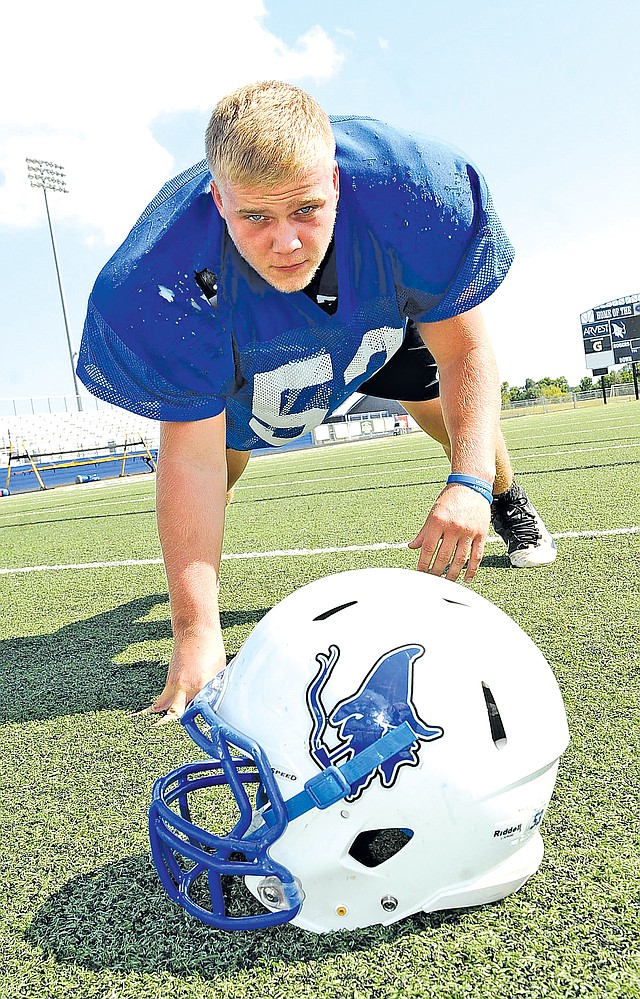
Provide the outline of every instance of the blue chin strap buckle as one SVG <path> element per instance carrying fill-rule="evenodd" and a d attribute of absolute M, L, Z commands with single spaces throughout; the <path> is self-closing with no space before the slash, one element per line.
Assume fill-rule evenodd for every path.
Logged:
<path fill-rule="evenodd" d="M 254 929 L 286 923 L 297 916 L 305 896 L 294 874 L 269 856 L 269 848 L 285 831 L 289 823 L 313 808 L 325 809 L 349 796 L 352 785 L 418 739 L 406 721 L 341 766 L 330 766 L 306 782 L 303 790 L 285 803 L 263 749 L 254 741 L 220 720 L 206 698 L 204 689 L 191 703 L 181 720 L 194 742 L 208 754 L 210 760 L 185 764 L 155 782 L 149 814 L 149 832 L 153 862 L 168 896 L 202 922 L 223 929 Z M 218 786 L 229 786 L 239 811 L 234 825 L 226 835 L 212 834 L 192 821 L 190 798 L 196 792 Z M 259 898 L 270 910 L 254 914 L 230 915 L 224 893 L 223 879 L 248 877 L 263 878 L 258 887 Z M 244 785 L 260 784 L 260 797 L 266 804 L 257 814 Z M 198 715 L 209 725 L 206 733 L 198 724 Z"/>

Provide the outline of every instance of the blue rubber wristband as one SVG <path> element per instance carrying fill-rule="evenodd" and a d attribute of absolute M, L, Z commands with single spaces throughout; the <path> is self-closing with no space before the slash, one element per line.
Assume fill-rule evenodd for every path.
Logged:
<path fill-rule="evenodd" d="M 490 505 L 493 500 L 492 484 L 486 480 L 474 476 L 458 473 L 451 473 L 447 479 L 447 484 L 459 484 L 467 486 L 477 492 L 485 498 Z"/>

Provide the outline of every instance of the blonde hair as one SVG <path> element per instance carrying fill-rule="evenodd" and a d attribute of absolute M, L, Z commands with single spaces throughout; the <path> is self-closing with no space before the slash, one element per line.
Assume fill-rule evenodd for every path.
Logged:
<path fill-rule="evenodd" d="M 225 178 L 233 183 L 273 186 L 286 178 L 296 178 L 324 159 L 333 159 L 335 155 L 335 142 L 327 114 L 311 96 L 297 87 L 278 81 L 266 81 L 243 86 L 221 100 L 215 107 L 208 125 L 205 138 L 207 161 L 215 181 Z"/>

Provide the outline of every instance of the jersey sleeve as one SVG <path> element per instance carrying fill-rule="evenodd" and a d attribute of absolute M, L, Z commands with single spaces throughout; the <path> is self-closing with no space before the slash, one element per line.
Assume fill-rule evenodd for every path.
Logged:
<path fill-rule="evenodd" d="M 148 418 L 165 421 L 190 421 L 216 416 L 224 410 L 223 386 L 233 375 L 232 349 L 223 319 L 198 287 L 194 274 L 201 270 L 214 271 L 220 241 L 217 214 L 208 190 L 208 175 L 200 164 L 168 184 L 143 213 L 126 240 L 101 272 L 90 296 L 77 365 L 78 375 L 90 392 L 105 401 Z"/>
<path fill-rule="evenodd" d="M 440 146 L 431 151 L 431 168 L 422 172 L 412 186 L 407 186 L 399 192 L 406 202 L 398 207 L 404 216 L 393 252 L 396 290 L 399 307 L 403 314 L 418 322 L 435 322 L 461 314 L 481 304 L 500 286 L 511 265 L 515 253 L 496 212 L 485 179 L 473 164 L 449 147 Z"/>
<path fill-rule="evenodd" d="M 502 282 L 513 260 L 513 250 L 495 210 L 485 179 L 475 165 L 454 147 L 425 136 L 409 133 L 378 121 L 360 118 L 334 119 L 344 190 L 391 261 L 398 307 L 402 315 L 421 322 L 435 322 L 467 311 L 488 298 Z"/>
<path fill-rule="evenodd" d="M 175 369 L 164 375 L 158 370 L 163 365 L 144 360 L 122 340 L 107 323 L 90 297 L 78 358 L 77 373 L 86 388 L 95 396 L 111 404 L 150 419 L 172 422 L 199 420 L 219 415 L 225 408 L 225 400 L 211 393 L 202 394 L 187 386 L 177 378 Z M 171 356 L 165 358 L 170 362 Z"/>

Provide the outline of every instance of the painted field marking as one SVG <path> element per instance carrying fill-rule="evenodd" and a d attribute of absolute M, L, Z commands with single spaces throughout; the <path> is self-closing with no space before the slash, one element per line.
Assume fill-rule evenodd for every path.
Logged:
<path fill-rule="evenodd" d="M 270 558 L 293 557 L 360 552 L 408 549 L 408 542 L 392 543 L 379 542 L 367 545 L 336 546 L 317 548 L 286 549 L 263 552 L 232 553 L 222 554 L 222 561 L 249 560 Z M 131 559 L 85 563 L 78 563 L 0 568 L 0 575 L 27 574 L 25 573 L 71 570 L 86 570 L 151 565 L 161 565 L 163 561 L 160 557 L 145 559 Z M 622 528 L 603 530 L 558 532 L 551 536 L 555 539 L 579 539 L 611 537 L 615 536 L 640 534 L 640 525 Z M 492 534 L 487 540 L 487 544 L 499 543 L 500 539 Z"/>

